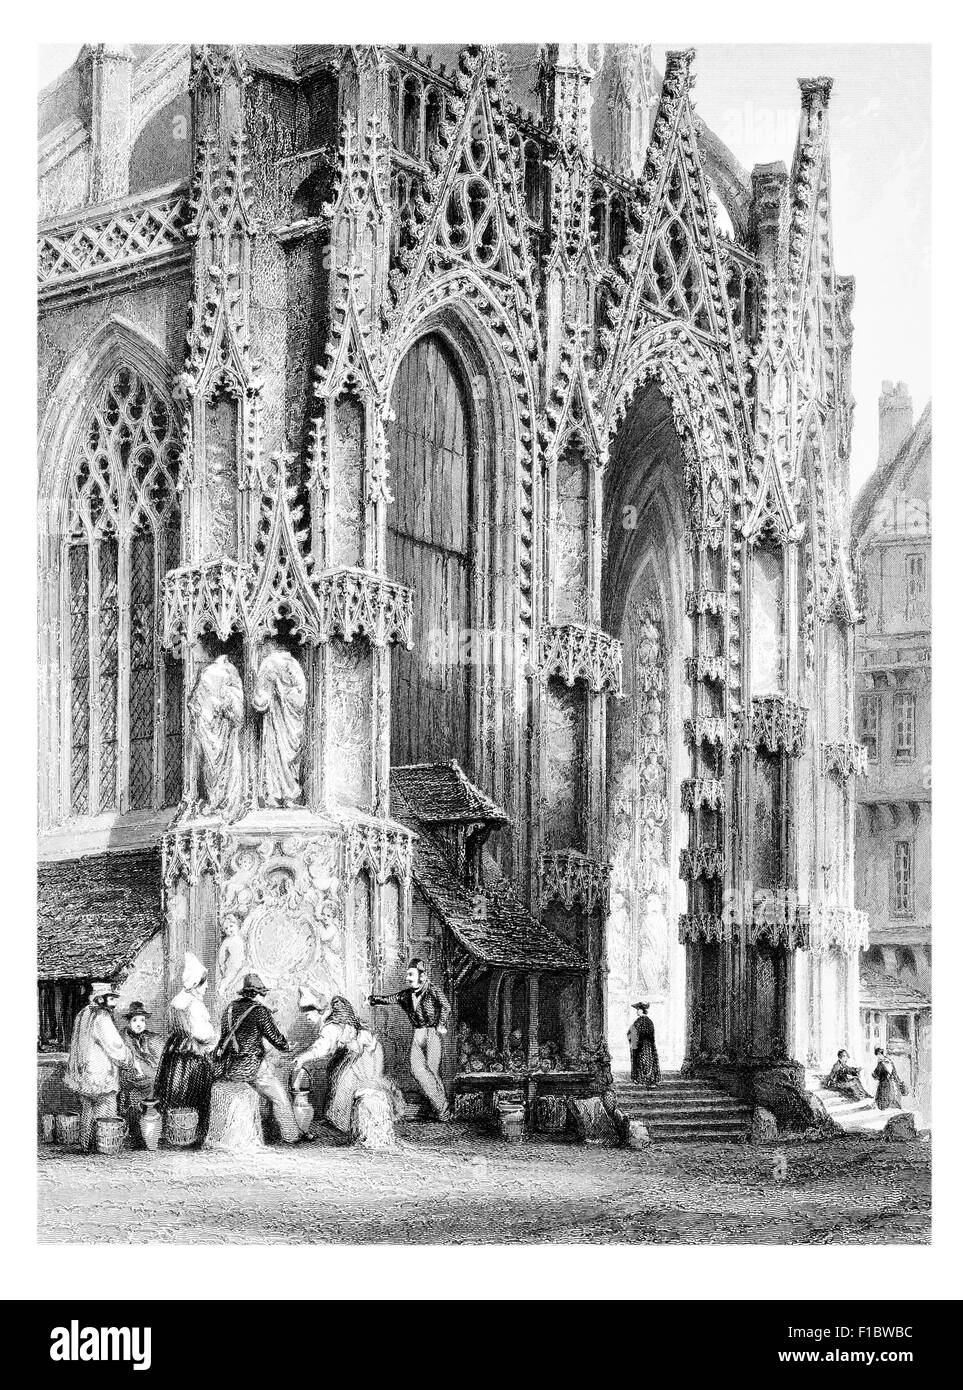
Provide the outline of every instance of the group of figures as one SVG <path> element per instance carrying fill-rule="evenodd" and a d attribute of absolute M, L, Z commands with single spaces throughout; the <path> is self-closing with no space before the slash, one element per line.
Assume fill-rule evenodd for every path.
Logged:
<path fill-rule="evenodd" d="M 218 1030 L 204 1001 L 209 975 L 201 962 L 189 951 L 184 960 L 181 989 L 169 1004 L 167 1041 L 147 1029 L 149 1013 L 138 1000 L 126 1010 L 124 1028 L 119 1031 L 113 1016 L 119 995 L 109 982 L 95 982 L 88 1003 L 75 1021 L 64 1081 L 79 1097 L 81 1146 L 92 1150 L 96 1120 L 126 1118 L 132 1143 L 139 1143 L 139 1121 L 146 1102 L 157 1103 L 163 1111 L 185 1110 L 197 1113 L 197 1141 L 210 1148 L 244 1148 L 263 1143 L 260 1104 L 271 1112 L 279 1139 L 288 1144 L 312 1141 L 313 1108 L 307 1099 L 314 1071 L 323 1068 L 325 1085 L 324 1120 L 341 1134 L 350 1131 L 354 1101 L 359 1092 L 383 1092 L 394 1119 L 406 1112 L 400 1088 L 385 1075 L 383 1046 L 342 995 L 325 1000 L 301 986 L 298 1008 L 315 1037 L 307 1048 L 296 1053 L 265 1002 L 269 989 L 255 972 L 246 974 L 237 997 L 228 1004 Z M 412 1023 L 411 1070 L 435 1118 L 446 1124 L 452 1117 L 439 1068 L 451 1008 L 443 993 L 428 980 L 425 962 L 417 958 L 409 964 L 405 988 L 394 995 L 368 997 L 370 1005 L 399 1005 Z M 271 1053 L 289 1054 L 288 1078 L 281 1079 Z"/>
<path fill-rule="evenodd" d="M 271 808 L 297 805 L 302 795 L 302 770 L 307 684 L 301 665 L 290 653 L 277 647 L 267 652 L 258 668 L 251 701 L 254 711 L 263 716 L 258 761 L 258 784 L 263 803 Z M 202 809 L 205 814 L 221 813 L 230 819 L 240 814 L 244 793 L 242 742 L 245 709 L 242 677 L 227 656 L 221 655 L 204 668 L 197 680 L 189 704 L 201 765 L 204 793 Z"/>
<path fill-rule="evenodd" d="M 881 1110 L 902 1109 L 902 1098 L 907 1092 L 896 1071 L 895 1065 L 882 1047 L 876 1046 L 875 1051 L 876 1064 L 871 1078 L 878 1083 L 873 1103 Z M 848 1052 L 841 1048 L 825 1082 L 826 1087 L 854 1101 L 869 1099 L 869 1093 L 863 1085 L 860 1074 L 861 1068 L 852 1065 Z"/>

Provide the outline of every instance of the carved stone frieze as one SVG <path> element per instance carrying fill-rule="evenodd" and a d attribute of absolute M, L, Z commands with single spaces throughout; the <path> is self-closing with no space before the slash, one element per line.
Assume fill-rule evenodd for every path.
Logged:
<path fill-rule="evenodd" d="M 393 877 L 405 885 L 411 880 L 413 835 L 407 830 L 369 822 L 355 822 L 348 828 L 344 843 L 344 864 L 346 880 L 352 880 L 364 869 L 370 870 L 377 882 L 383 884 Z"/>
<path fill-rule="evenodd" d="M 92 218 L 87 211 L 50 222 L 38 234 L 38 293 L 42 302 L 77 289 L 91 280 L 115 279 L 121 274 L 135 269 L 140 275 L 151 267 L 159 267 L 186 253 L 187 245 L 184 231 L 189 205 L 182 185 L 146 199 L 142 196 L 126 199 Z"/>
<path fill-rule="evenodd" d="M 568 910 L 580 903 L 589 916 L 597 910 L 608 912 L 611 872 L 611 864 L 594 860 L 575 850 L 561 850 L 543 854 L 540 863 L 540 901 L 544 907 L 557 900 Z"/>
<path fill-rule="evenodd" d="M 713 616 L 719 616 L 725 612 L 726 604 L 726 596 L 725 591 L 701 587 L 686 592 L 686 612 L 690 616 L 709 614 Z"/>
<path fill-rule="evenodd" d="M 698 681 L 714 683 L 722 682 L 726 678 L 727 664 L 725 657 L 701 654 L 697 657 L 687 657 L 684 661 L 684 674 L 688 683 L 693 684 Z"/>
<path fill-rule="evenodd" d="M 687 913 L 679 915 L 679 940 L 682 945 L 704 943 L 727 943 L 733 939 L 734 931 L 733 923 L 724 917 L 708 913 Z"/>
<path fill-rule="evenodd" d="M 759 916 L 754 916 L 746 925 L 745 932 L 747 941 L 750 945 L 767 944 L 775 948 L 782 948 L 790 950 L 806 950 L 810 943 L 808 910 L 804 908 L 798 908 L 786 915 L 764 913 Z"/>
<path fill-rule="evenodd" d="M 348 642 L 361 635 L 378 647 L 391 643 L 398 643 L 410 649 L 412 645 L 412 590 L 406 586 L 363 570 L 343 569 L 322 572 L 316 576 L 319 605 L 321 610 L 321 641 L 338 635 Z"/>
<path fill-rule="evenodd" d="M 823 770 L 844 780 L 857 776 L 866 776 L 868 769 L 868 749 L 858 742 L 850 740 L 825 742 L 822 744 Z"/>
<path fill-rule="evenodd" d="M 724 809 L 726 803 L 725 782 L 718 778 L 706 777 L 684 778 L 681 788 L 681 802 L 683 810 L 691 812 L 703 809 L 718 811 Z"/>
<path fill-rule="evenodd" d="M 221 895 L 221 920 L 240 940 L 244 968 L 256 971 L 274 992 L 281 1027 L 297 1017 L 297 991 L 302 984 L 329 997 L 344 990 L 346 977 L 343 890 L 340 868 L 340 832 L 296 832 L 284 834 L 260 834 L 233 840 Z"/>
<path fill-rule="evenodd" d="M 538 669 L 540 677 L 559 676 L 570 686 L 582 679 L 594 693 L 605 691 L 618 696 L 623 694 L 622 644 L 618 639 L 596 627 L 586 624 L 568 623 L 543 626 L 539 634 Z"/>
<path fill-rule="evenodd" d="M 236 561 L 222 560 L 169 572 L 165 582 L 163 635 L 165 646 L 191 645 L 207 631 L 224 641 L 235 631 L 259 640 L 275 630 L 280 619 L 287 616 L 306 640 L 316 645 L 337 636 L 349 642 L 361 636 L 376 646 L 397 643 L 412 647 L 412 589 L 365 570 L 343 569 L 310 574 L 305 567 L 302 583 L 297 583 L 298 572 L 285 555 L 273 569 L 273 579 L 265 577 L 265 570 L 239 565 Z"/>
<path fill-rule="evenodd" d="M 165 889 L 170 889 L 179 878 L 183 878 L 191 885 L 197 883 L 202 875 L 208 874 L 220 883 L 226 870 L 229 841 L 220 828 L 188 827 L 173 829 L 165 835 L 162 844 L 162 875 Z"/>
<path fill-rule="evenodd" d="M 700 846 L 696 848 L 683 848 L 680 852 L 680 877 L 689 880 L 697 878 L 722 878 L 725 872 L 726 858 L 724 849 L 712 846 Z"/>
<path fill-rule="evenodd" d="M 749 712 L 743 714 L 742 721 L 743 738 L 748 747 L 762 748 L 772 755 L 782 750 L 793 756 L 799 756 L 803 750 L 806 732 L 808 711 L 796 701 L 782 695 L 752 698 Z"/>
<path fill-rule="evenodd" d="M 227 641 L 231 634 L 246 630 L 246 596 L 252 586 L 248 568 L 231 559 L 219 559 L 195 566 L 185 566 L 168 572 L 164 586 L 163 642 L 168 648 L 185 642 L 191 645 L 207 632 L 213 633 L 220 641 Z"/>
<path fill-rule="evenodd" d="M 685 739 L 690 745 L 709 744 L 727 750 L 731 741 L 731 731 L 728 719 L 723 716 L 700 716 L 693 718 L 686 718 L 683 722 L 683 731 Z"/>
<path fill-rule="evenodd" d="M 810 924 L 813 951 L 818 954 L 834 951 L 848 954 L 869 949 L 868 913 L 850 907 L 820 904 L 810 908 Z"/>

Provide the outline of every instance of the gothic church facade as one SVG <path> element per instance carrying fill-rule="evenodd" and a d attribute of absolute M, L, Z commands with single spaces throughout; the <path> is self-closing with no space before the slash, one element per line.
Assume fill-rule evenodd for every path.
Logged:
<path fill-rule="evenodd" d="M 425 955 L 470 1035 L 573 1071 L 604 1043 L 622 1065 L 631 1003 L 649 1000 L 665 1059 L 744 1091 L 756 1070 L 827 1061 L 858 1038 L 858 957 L 866 922 L 853 908 L 854 784 L 861 758 L 853 727 L 854 630 L 860 616 L 848 531 L 853 280 L 835 272 L 830 211 L 830 78 L 804 80 L 793 164 L 742 169 L 695 111 L 695 53 L 672 52 L 658 75 L 646 47 L 568 45 L 431 51 L 381 47 L 93 47 L 41 99 L 40 294 L 41 1022 L 53 1047 L 87 979 L 111 970 L 162 1009 L 189 948 L 209 965 L 215 997 L 226 998 L 244 965 L 268 979 L 282 1026 L 296 1026 L 298 985 L 352 998 L 400 985 L 409 953 Z M 404 1070 L 404 1039 L 385 1024 L 389 1062 Z"/>

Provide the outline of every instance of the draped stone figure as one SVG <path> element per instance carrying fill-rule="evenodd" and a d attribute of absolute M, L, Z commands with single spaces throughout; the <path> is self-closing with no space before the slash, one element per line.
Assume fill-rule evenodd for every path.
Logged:
<path fill-rule="evenodd" d="M 244 714 L 243 687 L 239 673 L 227 657 L 222 655 L 207 666 L 199 677 L 189 703 L 189 710 L 193 719 L 194 737 L 201 753 L 205 796 L 202 808 L 203 814 L 224 813 L 229 819 L 239 814 L 243 795 L 241 736 Z"/>
<path fill-rule="evenodd" d="M 273 650 L 266 655 L 258 670 L 252 706 L 264 715 L 259 758 L 259 784 L 264 801 L 267 806 L 292 806 L 301 800 L 301 765 L 304 735 L 307 686 L 303 670 L 295 657 L 282 650 Z"/>
<path fill-rule="evenodd" d="M 217 992 L 219 999 L 230 993 L 246 968 L 247 960 L 246 946 L 240 932 L 240 924 L 236 915 L 230 914 L 225 917 L 222 927 L 222 938 L 217 957 Z"/>

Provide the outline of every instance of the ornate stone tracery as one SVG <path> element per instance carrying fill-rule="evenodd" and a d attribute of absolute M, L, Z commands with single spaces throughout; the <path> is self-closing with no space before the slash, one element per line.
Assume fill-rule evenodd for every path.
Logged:
<path fill-rule="evenodd" d="M 128 496 L 92 434 L 71 494 L 70 601 L 49 630 L 72 651 L 90 613 L 98 636 L 71 680 L 102 697 L 96 758 L 73 771 L 89 788 L 112 737 L 106 710 L 125 669 L 109 634 L 129 621 L 140 645 L 129 675 L 143 700 L 149 672 L 172 700 L 152 730 L 150 809 L 181 800 L 164 848 L 172 947 L 226 934 L 278 980 L 288 1009 L 293 976 L 306 972 L 319 988 L 355 989 L 397 971 L 411 927 L 414 839 L 391 818 L 389 779 L 399 650 L 431 651 L 416 593 L 425 575 L 398 573 L 388 538 L 407 461 L 391 416 L 402 362 L 431 334 L 458 360 L 475 546 L 464 562 L 473 601 L 457 664 L 469 665 L 465 751 L 432 723 L 439 756 L 475 759 L 471 775 L 509 814 L 493 857 L 534 910 L 579 920 L 589 964 L 587 1032 L 603 1037 L 606 992 L 621 1008 L 632 980 L 666 999 L 681 988 L 667 961 L 679 904 L 685 998 L 671 1022 L 679 1062 L 710 1054 L 745 1060 L 763 1035 L 744 1014 L 773 1016 L 771 1047 L 785 1048 L 794 951 L 851 951 L 860 931 L 849 907 L 829 907 L 800 822 L 804 769 L 838 789 L 865 766 L 845 721 L 830 739 L 817 716 L 826 677 L 817 656 L 828 623 L 846 629 L 860 618 L 858 575 L 846 548 L 842 473 L 848 449 L 852 285 L 834 274 L 829 220 L 827 79 L 803 83 L 801 133 L 791 174 L 763 167 L 745 181 L 692 110 L 693 52 L 670 52 L 648 142 L 631 102 L 650 97 L 646 55 L 618 45 L 594 74 L 587 45 L 548 45 L 539 57 L 536 113 L 508 102 L 517 84 L 496 48 L 470 46 L 450 73 L 403 49 L 331 47 L 319 56 L 204 45 L 190 56 L 194 170 L 190 196 L 164 189 L 43 230 L 40 277 L 59 304 L 89 282 L 191 264 L 187 306 L 173 296 L 156 321 L 188 311 L 186 350 L 172 400 L 134 420 L 120 407 L 139 478 L 127 520 L 155 553 L 110 567 Z M 781 685 L 754 687 L 751 666 L 756 546 L 782 567 Z M 618 473 L 651 536 L 624 557 L 627 605 L 656 595 L 626 626 L 604 612 Z M 223 788 L 198 735 L 200 683 L 220 663 L 242 707 Z M 811 883 L 811 911 L 727 913 L 722 904 L 745 889 L 754 835 L 769 837 L 775 895 Z M 294 673 L 298 710 L 282 740 L 262 675 L 272 659 Z M 606 766 L 608 726 L 626 760 L 632 796 Z M 59 763 L 76 709 L 51 715 Z M 603 162 L 592 142 L 600 113 L 611 125 Z M 614 960 L 585 922 L 602 911 Z M 657 467 L 644 456 L 650 434 L 671 456 Z M 719 201 L 734 210 L 732 241 L 720 232 Z M 424 421 L 425 443 L 440 448 L 445 425 Z M 145 637 L 159 625 L 163 582 L 163 655 Z M 184 785 L 167 775 L 183 746 Z"/>

